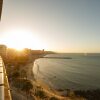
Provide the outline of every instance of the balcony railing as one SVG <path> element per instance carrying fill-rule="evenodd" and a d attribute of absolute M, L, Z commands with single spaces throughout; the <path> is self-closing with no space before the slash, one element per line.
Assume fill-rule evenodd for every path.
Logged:
<path fill-rule="evenodd" d="M 6 71 L 5 66 L 1 57 L 0 55 L 0 100 L 12 100 L 11 97 L 10 89 L 7 75 Z"/>

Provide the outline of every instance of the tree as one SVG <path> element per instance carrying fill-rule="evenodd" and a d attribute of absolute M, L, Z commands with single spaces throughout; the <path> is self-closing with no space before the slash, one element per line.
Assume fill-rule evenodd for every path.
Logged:
<path fill-rule="evenodd" d="M 28 98 L 29 93 L 30 95 L 30 91 L 33 87 L 33 84 L 31 83 L 32 82 L 26 79 L 23 79 L 23 81 L 22 85 L 23 83 L 22 90 L 26 92 L 27 96 L 27 100 Z"/>
<path fill-rule="evenodd" d="M 31 81 L 24 79 L 23 80 L 23 85 L 22 90 L 28 92 L 33 88 L 33 83 L 32 85 Z"/>
<path fill-rule="evenodd" d="M 15 79 L 20 77 L 20 73 L 17 71 L 12 74 L 12 78 Z"/>
<path fill-rule="evenodd" d="M 20 73 L 22 78 L 27 78 L 27 74 L 25 70 L 22 70 L 21 73 Z"/>
<path fill-rule="evenodd" d="M 60 100 L 55 97 L 51 97 L 50 100 Z"/>

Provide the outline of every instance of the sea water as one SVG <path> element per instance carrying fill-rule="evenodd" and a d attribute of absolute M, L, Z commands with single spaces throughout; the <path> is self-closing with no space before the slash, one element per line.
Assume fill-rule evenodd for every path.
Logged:
<path fill-rule="evenodd" d="M 53 88 L 58 89 L 72 89 L 77 90 L 84 89 L 82 90 L 92 89 L 96 89 L 100 88 L 100 54 L 72 54 L 68 53 L 70 54 L 50 54 L 45 56 L 50 57 L 52 57 L 52 58 L 42 58 L 38 59 L 34 62 L 33 73 L 34 73 L 36 78 L 39 79 L 43 80 L 45 82 L 50 86 Z M 73 59 L 63 59 L 63 57 L 70 57 Z M 53 57 L 59 57 L 58 58 L 54 58 L 54 60 Z M 61 59 L 58 59 L 60 58 L 61 56 Z"/>

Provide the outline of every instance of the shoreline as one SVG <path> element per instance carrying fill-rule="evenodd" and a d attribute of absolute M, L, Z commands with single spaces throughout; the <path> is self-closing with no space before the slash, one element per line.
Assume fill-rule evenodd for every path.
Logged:
<path fill-rule="evenodd" d="M 54 92 L 54 89 L 51 89 L 48 84 L 47 84 L 43 81 L 39 79 L 34 79 L 33 67 L 35 67 L 33 65 L 35 61 L 34 59 L 33 63 L 31 63 L 27 65 L 26 66 L 27 71 L 26 69 L 27 73 L 28 71 L 27 76 L 27 78 L 33 82 L 33 83 L 39 87 L 43 87 L 41 88 L 43 89 L 47 92 L 49 93 L 52 92 L 51 94 L 52 96 L 55 92 L 56 94 L 54 95 L 58 95 L 59 98 L 61 96 L 56 93 L 59 93 L 55 90 Z M 64 99 L 63 96 L 62 99 Z M 29 67 L 29 65 L 30 65 L 30 66 Z M 30 72 L 31 72 L 31 73 L 30 74 Z"/>
<path fill-rule="evenodd" d="M 44 82 L 43 80 L 39 79 L 36 80 L 36 79 L 34 79 L 33 67 L 35 67 L 33 65 L 35 61 L 35 60 L 32 63 L 30 63 L 24 67 L 26 70 L 27 71 L 27 78 L 30 80 L 36 85 L 36 87 L 41 87 L 43 91 L 45 91 L 46 93 L 49 94 L 49 97 L 53 97 L 53 96 L 59 99 L 58 100 L 67 100 L 68 99 L 68 100 L 75 100 L 76 98 L 77 100 L 85 100 L 85 99 L 83 99 L 83 97 L 77 97 L 77 96 L 74 96 L 74 99 L 71 98 L 70 96 L 75 95 L 73 94 L 73 91 L 71 91 L 70 96 L 67 95 L 67 93 L 68 91 L 65 91 L 66 93 L 61 93 L 62 92 L 50 87 L 46 82 Z M 26 68 L 25 67 L 26 67 Z M 31 72 L 31 73 L 30 73 Z"/>
<path fill-rule="evenodd" d="M 38 90 L 43 92 L 48 99 L 45 100 L 48 100 L 53 97 L 56 98 L 58 99 L 56 100 L 66 100 L 67 97 L 64 97 L 57 94 L 56 91 L 54 94 L 54 91 L 51 91 L 50 87 L 42 81 L 41 80 L 37 80 L 34 78 L 33 67 L 35 66 L 33 66 L 36 59 L 39 59 L 39 57 L 34 57 L 36 58 L 30 58 L 30 59 L 27 63 L 26 65 L 21 65 L 18 70 L 18 71 L 21 75 L 21 71 L 25 70 L 24 71 L 26 72 L 27 80 L 28 80 L 32 83 L 33 87 L 33 89 L 31 89 L 31 96 L 28 96 L 29 100 L 40 100 L 42 99 L 37 96 L 35 96 L 34 92 L 38 91 Z M 15 87 L 16 83 L 16 81 L 14 84 L 14 80 L 10 80 L 10 85 L 12 97 L 13 100 L 19 100 L 23 98 L 25 100 L 27 100 L 27 95 L 24 94 L 26 93 L 19 88 Z M 21 79 L 25 79 L 23 78 L 18 78 Z M 14 73 L 14 70 L 13 71 Z"/>
<path fill-rule="evenodd" d="M 22 65 L 18 71 L 21 72 L 23 70 L 25 70 L 27 76 L 27 80 L 31 81 L 33 86 L 33 89 L 31 89 L 31 96 L 27 95 L 26 94 L 26 93 L 19 89 L 13 86 L 11 83 L 13 83 L 13 81 L 11 81 L 10 85 L 12 92 L 11 90 L 13 97 L 13 99 L 16 100 L 20 100 L 21 98 L 25 98 L 22 100 L 27 100 L 27 96 L 29 99 L 30 100 L 40 100 L 42 99 L 37 96 L 36 97 L 35 92 L 40 91 L 42 91 L 48 99 L 43 99 L 41 100 L 53 100 L 49 98 L 55 97 L 56 99 L 57 100 L 86 100 L 85 97 L 86 99 L 88 95 L 91 96 L 93 95 L 90 94 L 88 94 L 92 91 L 85 91 L 81 90 L 77 91 L 78 90 L 74 91 L 70 89 L 63 89 L 65 90 L 61 89 L 58 89 L 58 90 L 49 86 L 49 84 L 48 84 L 44 81 L 40 79 L 35 79 L 34 76 L 33 70 L 34 66 L 33 66 L 36 59 L 39 59 L 39 57 L 33 59 L 31 57 L 30 61 L 25 65 Z M 100 91 L 97 93 L 98 94 Z M 96 94 L 92 94 L 94 95 Z"/>
<path fill-rule="evenodd" d="M 69 89 L 59 89 L 61 88 L 57 89 L 53 88 L 54 87 L 48 86 L 50 85 L 42 80 L 38 81 L 41 82 L 39 84 L 44 87 L 47 86 L 46 89 L 47 89 L 51 92 L 58 95 L 65 97 L 69 96 L 70 95 L 76 95 L 76 98 L 78 96 L 86 98 L 89 98 L 89 96 L 93 96 L 93 97 L 98 98 L 94 96 L 97 96 L 98 96 L 100 92 L 100 88 L 92 89 L 73 89 L 75 90 Z M 98 97 L 99 99 L 100 97 L 100 96 Z M 33 70 L 33 69 L 32 68 L 32 70 Z M 84 100 L 85 100 L 85 99 L 84 98 Z M 92 100 L 92 99 L 91 98 L 91 100 Z"/>

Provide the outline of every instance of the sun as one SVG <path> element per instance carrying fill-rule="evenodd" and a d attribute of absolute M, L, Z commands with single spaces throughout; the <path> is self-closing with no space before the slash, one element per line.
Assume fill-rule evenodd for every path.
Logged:
<path fill-rule="evenodd" d="M 5 43 L 8 47 L 13 48 L 19 50 L 21 50 L 25 48 L 36 49 L 44 49 L 45 47 L 43 43 L 40 38 L 36 36 L 36 35 L 29 31 L 24 30 L 26 31 L 18 30 L 12 30 L 14 31 L 7 32 L 3 39 L 2 38 L 4 45 Z"/>

